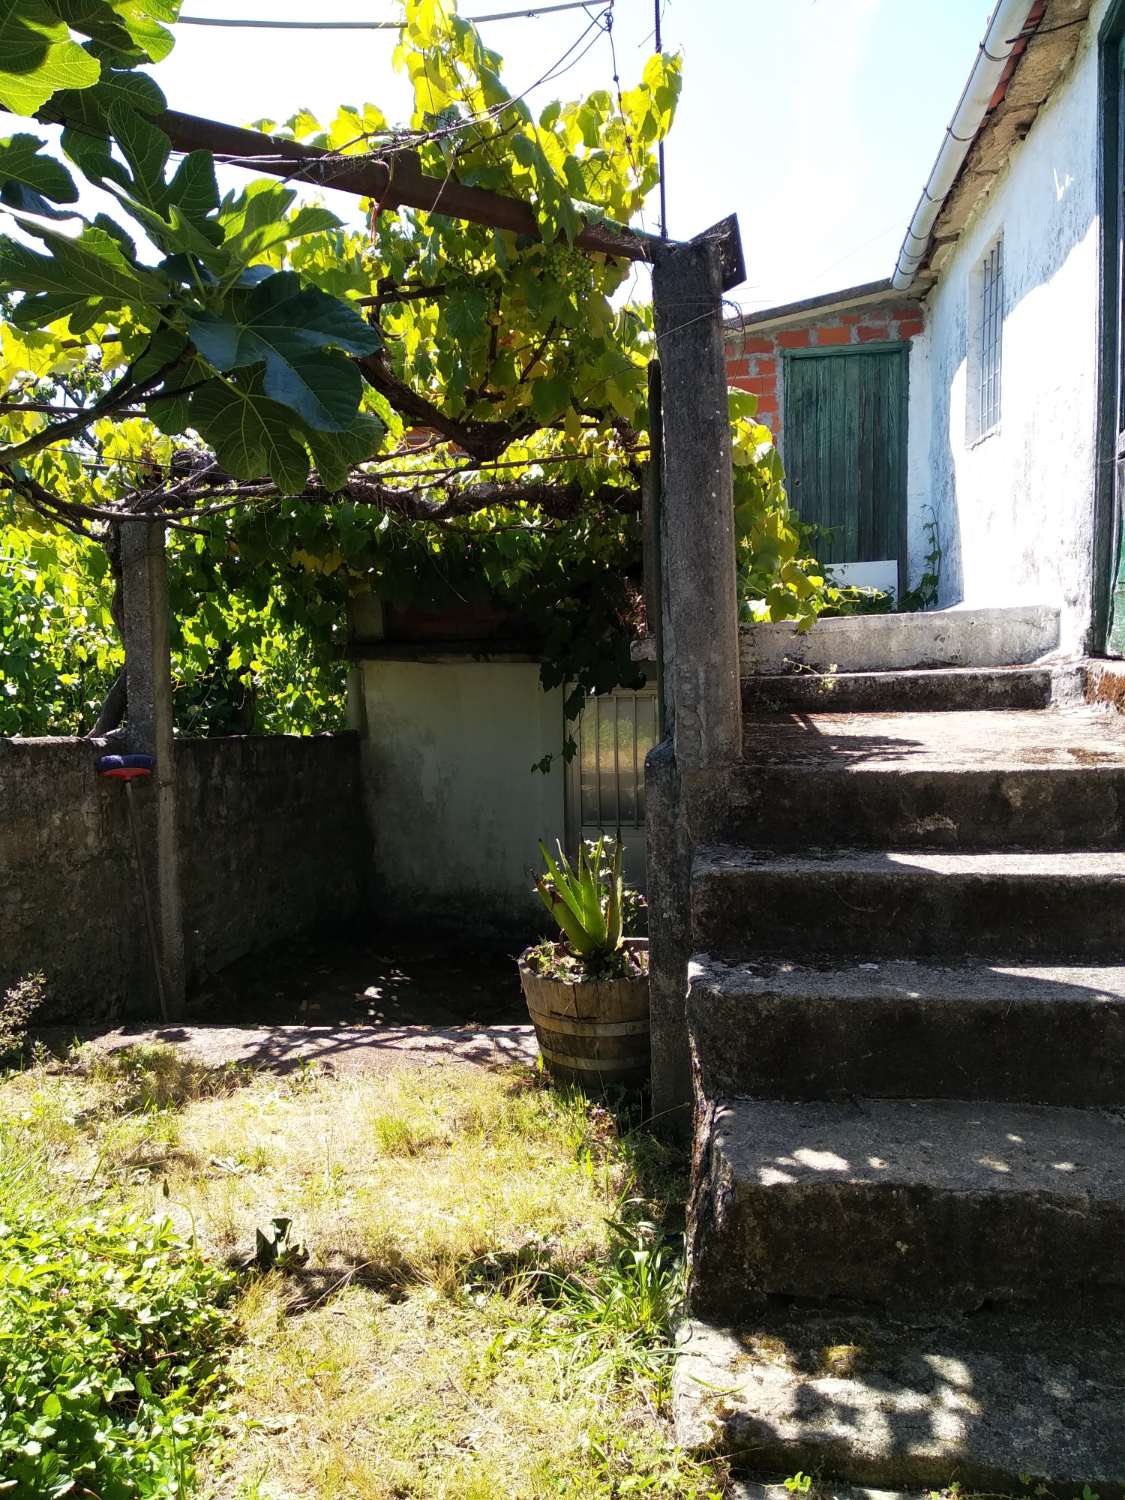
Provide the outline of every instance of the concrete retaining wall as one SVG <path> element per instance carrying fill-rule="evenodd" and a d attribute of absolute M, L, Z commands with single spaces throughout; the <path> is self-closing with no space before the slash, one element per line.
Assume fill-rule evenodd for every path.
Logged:
<path fill-rule="evenodd" d="M 368 854 L 361 809 L 358 738 L 352 734 L 306 737 L 257 737 L 178 741 L 178 807 L 185 938 L 189 983 L 238 958 L 321 925 L 355 920 L 364 909 Z M 143 911 L 122 785 L 98 779 L 93 766 L 103 747 L 78 739 L 0 740 L 0 991 L 28 971 L 42 970 L 47 978 L 50 1019 L 92 1022 L 118 1016 L 155 1014 Z M 134 790 L 143 829 L 148 819 L 151 787 L 142 781 Z"/>
<path fill-rule="evenodd" d="M 799 665 L 821 671 L 866 672 L 938 667 L 999 667 L 1033 662 L 1056 650 L 1059 644 L 1059 610 L 1050 607 L 1030 606 L 1021 608 L 940 610 L 928 612 L 819 619 L 809 630 L 800 633 L 791 622 L 759 623 L 743 627 L 740 634 L 742 676 L 787 672 Z"/>

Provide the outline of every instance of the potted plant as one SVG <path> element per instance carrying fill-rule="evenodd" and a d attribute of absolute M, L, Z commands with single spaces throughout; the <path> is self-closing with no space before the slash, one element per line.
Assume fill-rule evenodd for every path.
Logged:
<path fill-rule="evenodd" d="M 557 859 L 539 842 L 545 870 L 535 877 L 535 889 L 560 929 L 560 940 L 545 940 L 526 949 L 519 959 L 522 988 L 546 1068 L 554 1077 L 598 1089 L 609 1083 L 643 1085 L 649 1078 L 648 942 L 645 938 L 627 935 L 643 909 L 643 898 L 623 885 L 621 841 L 603 838 L 582 844 L 574 865 L 557 844 Z"/>

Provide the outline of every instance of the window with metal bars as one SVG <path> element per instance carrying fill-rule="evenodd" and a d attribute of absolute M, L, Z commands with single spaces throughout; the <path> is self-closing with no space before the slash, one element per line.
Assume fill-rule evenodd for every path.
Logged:
<path fill-rule="evenodd" d="M 621 836 L 625 849 L 626 879 L 643 888 L 644 880 L 645 757 L 658 740 L 656 689 L 633 691 L 619 689 L 611 693 L 588 696 L 574 731 L 578 748 L 568 770 L 567 801 L 568 843 L 575 849 L 579 840 L 596 838 L 602 833 Z"/>
<path fill-rule="evenodd" d="M 1003 307 L 1003 238 L 997 240 L 981 264 L 979 280 L 978 371 L 976 396 L 975 437 L 983 437 L 999 425 L 1001 411 L 1001 386 Z"/>

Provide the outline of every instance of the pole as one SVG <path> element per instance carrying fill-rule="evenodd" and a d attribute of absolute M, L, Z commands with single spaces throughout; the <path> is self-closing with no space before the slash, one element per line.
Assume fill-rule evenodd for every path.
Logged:
<path fill-rule="evenodd" d="M 663 241 L 668 239 L 667 225 L 665 167 L 665 148 L 663 138 L 658 144 L 659 201 L 660 237 Z M 655 36 L 655 47 L 658 54 L 662 52 L 661 16 L 663 0 L 654 0 Z"/>
<path fill-rule="evenodd" d="M 679 774 L 723 769 L 741 759 L 741 718 L 736 560 L 730 428 L 721 311 L 723 272 L 722 225 L 687 244 L 669 244 L 657 254 L 653 279 L 657 348 L 661 377 L 662 442 L 661 548 L 665 703 Z"/>
<path fill-rule="evenodd" d="M 168 1019 L 178 1020 L 182 1014 L 186 991 L 182 905 L 176 808 L 176 767 L 169 640 L 169 605 L 164 526 L 148 520 L 133 519 L 120 522 L 123 614 L 127 685 L 127 741 L 130 752 L 155 756 L 151 811 L 144 809 L 151 834 L 147 868 L 155 871 L 155 922 L 159 938 L 161 982 L 157 992 Z M 137 855 L 144 858 L 143 840 Z"/>
<path fill-rule="evenodd" d="M 125 779 L 125 787 L 128 817 L 132 834 L 142 896 L 143 907 L 161 1019 L 166 1025 L 170 1019 L 160 957 L 160 949 L 148 885 L 145 857 L 135 807 L 132 779 Z"/>

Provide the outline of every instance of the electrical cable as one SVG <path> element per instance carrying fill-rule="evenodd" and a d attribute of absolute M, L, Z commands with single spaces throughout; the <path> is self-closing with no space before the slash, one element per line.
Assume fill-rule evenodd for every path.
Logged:
<path fill-rule="evenodd" d="M 175 24 L 233 28 L 290 30 L 402 30 L 404 22 L 399 21 L 295 21 L 264 19 L 207 17 L 181 15 Z M 530 19 L 545 14 L 576 9 L 585 9 L 590 0 L 565 0 L 565 3 L 555 3 L 516 10 L 464 18 L 472 24 L 510 19 Z"/>

